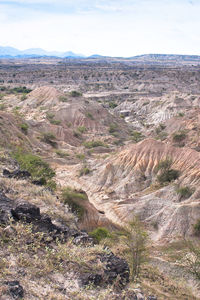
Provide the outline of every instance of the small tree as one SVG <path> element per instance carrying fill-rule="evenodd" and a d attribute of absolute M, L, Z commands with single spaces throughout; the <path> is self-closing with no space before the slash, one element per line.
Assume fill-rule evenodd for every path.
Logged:
<path fill-rule="evenodd" d="M 186 241 L 186 251 L 183 262 L 184 267 L 199 280 L 200 280 L 200 247 L 199 243 L 191 241 Z"/>
<path fill-rule="evenodd" d="M 135 278 L 139 277 L 140 272 L 141 270 L 141 266 L 147 259 L 147 246 L 148 236 L 141 223 L 137 217 L 135 217 L 133 221 L 129 223 L 129 224 L 122 234 L 121 237 L 123 242 L 126 246 L 126 248 L 125 252 L 127 256 L 127 258 L 129 262 L 131 273 L 131 279 L 134 281 Z"/>

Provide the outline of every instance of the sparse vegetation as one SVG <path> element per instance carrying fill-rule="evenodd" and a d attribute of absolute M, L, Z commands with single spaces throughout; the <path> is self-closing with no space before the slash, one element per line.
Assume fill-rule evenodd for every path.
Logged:
<path fill-rule="evenodd" d="M 180 197 L 180 199 L 186 199 L 188 198 L 193 194 L 194 190 L 188 186 L 184 186 L 186 187 L 178 187 L 176 190 L 177 193 Z"/>
<path fill-rule="evenodd" d="M 99 140 L 94 140 L 96 141 L 92 141 L 84 142 L 83 144 L 85 147 L 90 149 L 91 148 L 100 147 L 98 146 L 104 147 L 108 147 L 105 143 Z"/>
<path fill-rule="evenodd" d="M 88 175 L 91 171 L 88 167 L 84 166 L 86 167 L 81 168 L 80 173 L 79 171 L 79 176 Z"/>
<path fill-rule="evenodd" d="M 62 158 L 65 158 L 70 156 L 71 155 L 67 152 L 62 150 L 57 150 L 55 151 L 58 156 Z"/>
<path fill-rule="evenodd" d="M 179 143 L 185 140 L 187 135 L 186 135 L 185 131 L 180 131 L 173 134 L 173 142 Z"/>
<path fill-rule="evenodd" d="M 59 99 L 60 102 L 65 102 L 63 103 L 68 102 L 68 98 L 65 96 L 60 96 Z"/>
<path fill-rule="evenodd" d="M 141 132 L 136 131 L 132 131 L 131 134 L 131 140 L 132 140 L 136 143 L 137 143 L 143 139 L 144 138 Z"/>
<path fill-rule="evenodd" d="M 132 281 L 139 277 L 141 270 L 142 265 L 147 261 L 147 245 L 148 237 L 147 233 L 144 229 L 142 224 L 136 216 L 134 219 L 126 228 L 120 235 L 122 241 L 126 247 L 124 251 L 125 254 L 128 260 L 131 272 L 131 277 Z"/>
<path fill-rule="evenodd" d="M 80 126 L 76 129 L 81 133 L 85 133 L 87 130 L 85 126 Z"/>
<path fill-rule="evenodd" d="M 157 180 L 158 180 L 160 184 L 168 183 L 178 178 L 180 173 L 179 172 L 178 170 L 172 169 L 171 170 L 172 160 L 169 158 L 164 159 L 166 160 L 161 160 L 158 165 L 157 168 L 158 173 L 159 171 L 159 175 L 157 175 Z"/>
<path fill-rule="evenodd" d="M 55 173 L 49 165 L 49 164 L 44 161 L 38 156 L 34 155 L 30 153 L 25 152 L 20 149 L 19 150 L 13 153 L 13 156 L 17 161 L 19 165 L 22 170 L 27 170 L 31 175 L 34 180 L 41 180 L 45 183 L 43 184 L 48 184 L 48 180 L 49 182 L 55 175 Z"/>
<path fill-rule="evenodd" d="M 56 140 L 56 138 L 54 134 L 50 132 L 46 132 L 42 134 L 41 139 L 42 141 L 52 146 L 52 147 L 56 147 L 57 144 L 55 140 Z"/>
<path fill-rule="evenodd" d="M 92 120 L 94 120 L 94 118 L 92 114 L 93 113 L 87 112 L 86 115 L 86 117 Z"/>
<path fill-rule="evenodd" d="M 87 199 L 87 195 L 82 191 L 78 191 L 70 187 L 66 187 L 62 192 L 62 201 L 66 204 L 68 204 L 71 209 L 73 213 L 76 213 L 80 220 L 82 218 L 84 213 L 84 209 L 83 205 L 80 204 L 80 202 L 88 200 Z"/>
<path fill-rule="evenodd" d="M 99 227 L 93 230 L 93 231 L 88 234 L 96 240 L 96 242 L 100 243 L 101 241 L 102 240 L 106 238 L 111 238 L 111 234 L 109 230 L 107 228 L 101 227 Z"/>
<path fill-rule="evenodd" d="M 26 134 L 28 133 L 28 129 L 29 127 L 27 123 L 21 123 L 20 126 L 21 130 Z"/>
<path fill-rule="evenodd" d="M 82 96 L 82 93 L 78 91 L 73 90 L 73 91 L 70 92 L 70 96 L 74 97 L 78 97 Z"/>

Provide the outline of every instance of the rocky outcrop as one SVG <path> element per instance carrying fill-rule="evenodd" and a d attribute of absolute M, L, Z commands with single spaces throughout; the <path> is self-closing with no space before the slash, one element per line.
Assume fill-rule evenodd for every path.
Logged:
<path fill-rule="evenodd" d="M 8 178 L 23 179 L 29 179 L 27 178 L 31 177 L 31 175 L 28 171 L 24 170 L 20 170 L 18 169 L 12 172 L 6 169 L 3 169 L 3 176 Z"/>
<path fill-rule="evenodd" d="M 5 196 L 6 195 L 0 192 L 0 224 L 5 225 L 9 223 L 11 217 L 15 222 L 22 221 L 20 222 L 31 223 L 33 226 L 33 232 L 43 232 L 50 242 L 51 241 L 57 239 L 57 238 L 62 241 L 66 241 L 67 238 L 72 237 L 74 238 L 74 244 L 78 245 L 81 244 L 93 244 L 94 242 L 92 238 L 88 236 L 87 232 L 82 232 L 78 230 L 72 229 L 65 225 L 56 225 L 52 222 L 51 218 L 47 215 L 40 213 L 40 209 L 36 206 L 28 202 L 21 201 L 19 202 L 14 201 Z"/>
<path fill-rule="evenodd" d="M 122 288 L 126 286 L 128 284 L 129 280 L 130 271 L 127 262 L 123 259 L 114 255 L 111 251 L 109 254 L 104 254 L 96 257 L 103 263 L 103 271 L 95 274 L 93 273 L 85 273 L 81 274 L 80 279 L 82 285 L 86 285 L 93 284 L 97 286 L 102 285 L 108 285 L 112 284 L 117 280 L 118 287 Z"/>
<path fill-rule="evenodd" d="M 19 281 L 9 281 L 5 282 L 5 284 L 8 288 L 8 294 L 14 299 L 22 299 L 24 296 L 24 290 L 22 286 L 20 285 Z"/>

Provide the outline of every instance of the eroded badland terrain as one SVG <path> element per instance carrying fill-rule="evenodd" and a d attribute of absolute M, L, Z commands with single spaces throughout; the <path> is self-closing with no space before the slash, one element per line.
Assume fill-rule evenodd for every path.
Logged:
<path fill-rule="evenodd" d="M 199 279 L 200 275 L 200 120 L 200 63 L 189 59 L 176 62 L 166 58 L 161 62 L 158 57 L 147 60 L 136 61 L 104 58 L 98 59 L 67 60 L 53 59 L 1 60 L 0 65 L 0 299 L 75 299 L 146 299 L 150 300 L 163 299 L 200 299 Z M 140 276 L 132 281 L 133 271 L 130 255 L 130 235 L 128 245 L 123 238 L 123 231 L 133 219 L 143 229 L 139 228 L 139 236 L 148 233 L 148 239 L 144 246 L 147 251 L 145 263 L 141 262 Z M 133 238 L 138 238 L 137 233 Z"/>

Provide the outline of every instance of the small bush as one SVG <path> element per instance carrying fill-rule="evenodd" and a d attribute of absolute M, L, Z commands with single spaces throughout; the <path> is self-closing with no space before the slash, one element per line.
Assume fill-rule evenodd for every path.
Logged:
<path fill-rule="evenodd" d="M 113 109 L 118 106 L 115 102 L 111 101 L 110 103 L 109 101 L 109 107 Z"/>
<path fill-rule="evenodd" d="M 20 124 L 20 127 L 22 131 L 26 134 L 28 133 L 28 124 L 24 123 Z"/>
<path fill-rule="evenodd" d="M 55 147 L 57 144 L 55 141 L 56 138 L 55 135 L 50 132 L 46 132 L 48 133 L 43 133 L 41 139 L 42 141 L 46 143 L 51 145 L 51 146 Z"/>
<path fill-rule="evenodd" d="M 80 176 L 86 175 L 90 173 L 90 169 L 88 167 L 84 167 L 80 170 L 79 175 Z"/>
<path fill-rule="evenodd" d="M 117 132 L 119 128 L 118 129 L 118 125 L 113 123 L 114 124 L 110 124 L 109 129 L 109 133 L 112 134 Z"/>
<path fill-rule="evenodd" d="M 21 97 L 21 101 L 23 101 L 27 99 L 26 93 L 25 95 L 24 93 Z"/>
<path fill-rule="evenodd" d="M 27 94 L 31 92 L 32 90 L 33 89 L 29 89 L 24 86 L 22 87 L 16 87 L 12 89 L 11 88 L 11 92 L 16 93 L 20 93 Z"/>
<path fill-rule="evenodd" d="M 81 160 L 84 160 L 85 159 L 85 155 L 82 153 L 77 153 L 76 155 L 76 159 L 77 158 Z"/>
<path fill-rule="evenodd" d="M 111 236 L 111 234 L 108 229 L 107 229 L 103 227 L 98 227 L 100 228 L 97 228 L 88 234 L 92 237 L 99 243 L 102 240 L 106 238 L 110 238 Z"/>
<path fill-rule="evenodd" d="M 3 104 L 0 104 L 0 109 L 1 111 L 5 110 L 6 107 L 5 104 L 1 103 Z"/>
<path fill-rule="evenodd" d="M 49 165 L 49 164 L 44 161 L 39 157 L 30 153 L 26 153 L 21 150 L 16 151 L 18 152 L 13 153 L 14 158 L 16 159 L 19 165 L 22 170 L 27 170 L 31 175 L 33 180 L 38 180 L 42 179 L 44 182 L 44 184 L 48 183 L 48 181 L 52 179 L 55 175 L 55 173 Z"/>
<path fill-rule="evenodd" d="M 95 120 L 94 119 L 93 115 L 89 112 L 87 112 L 86 115 L 86 117 L 90 118 L 91 120 Z"/>
<path fill-rule="evenodd" d="M 68 102 L 68 98 L 65 96 L 60 96 L 59 99 L 60 102 Z"/>
<path fill-rule="evenodd" d="M 78 191 L 70 187 L 66 187 L 62 192 L 62 201 L 66 204 L 68 204 L 74 214 L 75 212 L 79 218 L 80 219 L 81 219 L 84 213 L 84 207 L 79 203 L 82 201 L 88 200 L 87 199 L 87 195 L 82 191 Z"/>
<path fill-rule="evenodd" d="M 143 136 L 141 132 L 136 131 L 132 131 L 131 134 L 131 139 L 135 142 L 137 143 L 143 139 Z"/>
<path fill-rule="evenodd" d="M 76 129 L 81 133 L 85 133 L 87 130 L 85 126 L 81 126 Z"/>
<path fill-rule="evenodd" d="M 82 96 L 82 93 L 78 91 L 73 90 L 73 91 L 70 92 L 70 96 L 74 97 L 78 97 Z"/>
<path fill-rule="evenodd" d="M 180 174 L 178 170 L 172 169 L 171 170 L 172 160 L 170 158 L 166 158 L 165 160 L 160 161 L 156 169 L 158 170 L 156 171 L 160 171 L 160 173 L 157 177 L 157 180 L 162 184 L 170 182 L 177 179 L 178 178 Z"/>
<path fill-rule="evenodd" d="M 57 150 L 56 153 L 59 157 L 64 158 L 69 156 L 69 153 L 66 152 L 61 150 Z"/>
<path fill-rule="evenodd" d="M 73 136 L 77 138 L 81 138 L 82 135 L 80 134 L 82 133 L 76 130 L 73 131 Z"/>
<path fill-rule="evenodd" d="M 60 125 L 61 123 L 61 121 L 59 120 L 55 120 L 54 117 L 55 115 L 54 114 L 49 112 L 49 113 L 46 114 L 46 118 L 48 119 L 51 124 L 56 125 Z"/>
<path fill-rule="evenodd" d="M 181 132 L 177 132 L 173 134 L 173 141 L 178 143 L 184 140 L 185 140 L 186 136 L 186 133 L 183 131 L 179 131 Z"/>
<path fill-rule="evenodd" d="M 200 234 L 200 219 L 199 219 L 194 226 L 194 234 L 199 236 Z"/>
<path fill-rule="evenodd" d="M 186 186 L 187 187 L 179 187 L 176 191 L 179 196 L 180 194 L 180 198 L 182 199 L 186 199 L 190 197 L 193 193 L 194 192 L 190 187 Z"/>
<path fill-rule="evenodd" d="M 84 142 L 83 144 L 85 147 L 90 149 L 91 148 L 99 147 L 100 146 L 104 147 L 108 147 L 105 143 L 99 140 L 95 140 L 97 141 L 92 141 Z"/>

